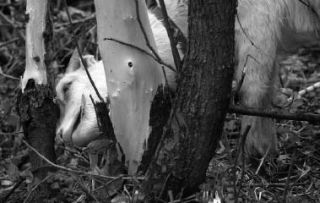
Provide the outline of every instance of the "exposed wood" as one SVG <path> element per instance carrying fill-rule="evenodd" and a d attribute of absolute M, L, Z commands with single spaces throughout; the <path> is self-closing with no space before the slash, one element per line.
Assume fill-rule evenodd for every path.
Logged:
<path fill-rule="evenodd" d="M 102 58 L 106 72 L 107 83 L 111 103 L 110 107 L 111 117 L 114 127 L 116 137 L 122 148 L 126 157 L 129 174 L 134 174 L 142 157 L 150 132 L 149 121 L 149 117 L 151 102 L 156 92 L 157 88 L 162 82 L 163 78 L 160 66 L 151 57 L 137 49 L 132 48 L 108 39 L 110 38 L 131 44 L 153 54 L 147 45 L 148 41 L 152 49 L 156 48 L 147 14 L 146 4 L 144 0 L 111 0 L 107 1 L 103 0 L 95 0 L 96 11 L 98 32 L 98 40 Z M 138 23 L 140 18 L 143 27 L 143 31 Z M 139 19 L 137 15 L 137 10 L 139 11 Z M 138 7 L 135 6 L 138 1 Z"/>
<path fill-rule="evenodd" d="M 26 13 L 28 16 L 28 22 L 26 26 L 26 68 L 22 80 L 22 91 L 23 93 L 27 83 L 30 79 L 36 80 L 36 84 L 43 85 L 47 85 L 47 79 L 45 61 L 45 51 L 46 53 L 44 34 L 46 30 L 46 17 L 48 9 L 48 0 L 41 1 L 33 0 L 27 0 Z"/>
<path fill-rule="evenodd" d="M 56 106 L 53 102 L 53 94 L 52 89 L 48 83 L 47 74 L 47 67 L 50 62 L 49 54 L 51 53 L 49 50 L 52 39 L 52 29 L 51 21 L 49 17 L 49 11 L 50 1 L 44 0 L 39 1 L 35 0 L 28 0 L 26 12 L 29 18 L 26 28 L 26 66 L 22 81 L 22 91 L 19 93 L 17 101 L 17 109 L 20 116 L 25 137 L 28 143 L 49 160 L 54 162 L 56 158 L 54 150 L 55 126 L 57 121 L 57 115 Z M 35 153 L 30 151 L 30 158 L 34 174 L 34 179 L 33 184 L 36 184 L 47 175 L 49 168 L 42 168 L 47 164 Z M 41 184 L 40 189 L 41 191 L 41 195 L 36 195 L 32 202 L 43 202 L 43 198 L 46 194 L 46 184 Z"/>

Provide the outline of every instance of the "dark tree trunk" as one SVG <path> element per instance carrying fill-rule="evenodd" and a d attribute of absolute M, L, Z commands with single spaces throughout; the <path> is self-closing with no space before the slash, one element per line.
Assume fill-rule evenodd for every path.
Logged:
<path fill-rule="evenodd" d="M 53 51 L 52 38 L 53 34 L 52 29 L 52 23 L 50 17 L 50 1 L 48 1 L 48 11 L 46 15 L 46 27 L 42 35 L 45 45 L 44 63 L 47 70 L 48 84 L 37 84 L 33 78 L 28 80 L 23 93 L 19 91 L 17 102 L 17 110 L 20 116 L 25 137 L 27 142 L 50 161 L 55 162 L 56 158 L 54 148 L 55 129 L 56 127 L 58 112 L 56 105 L 53 101 L 54 96 L 53 89 L 53 72 L 48 70 L 52 61 L 51 57 Z M 34 152 L 30 149 L 30 158 L 34 176 L 34 184 L 36 184 L 43 179 L 52 168 L 48 167 L 47 163 L 43 160 Z M 48 189 L 47 184 L 41 184 L 38 189 L 42 192 L 34 192 L 32 202 L 43 202 L 43 199 L 47 194 Z M 42 62 L 41 56 L 33 56 L 32 60 L 38 63 Z M 26 47 L 31 49 L 27 43 Z"/>
<path fill-rule="evenodd" d="M 176 196 L 183 189 L 185 194 L 196 191 L 199 185 L 204 182 L 207 168 L 210 161 L 213 155 L 222 132 L 224 119 L 227 111 L 231 94 L 231 88 L 234 65 L 234 22 L 236 10 L 236 1 L 214 0 L 189 0 L 189 33 L 188 50 L 182 72 L 178 80 L 178 87 L 176 97 L 173 106 L 173 115 L 169 120 L 168 127 L 161 139 L 159 149 L 149 167 L 147 174 L 149 179 L 145 185 L 148 191 L 153 190 L 163 191 L 170 190 L 174 191 Z"/>

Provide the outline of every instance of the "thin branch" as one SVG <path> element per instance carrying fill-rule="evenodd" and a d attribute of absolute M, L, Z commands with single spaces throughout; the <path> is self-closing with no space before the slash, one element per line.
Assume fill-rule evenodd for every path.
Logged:
<path fill-rule="evenodd" d="M 25 180 L 21 178 L 20 177 L 18 181 L 15 182 L 17 182 L 13 187 L 4 197 L 4 198 L 1 199 L 2 202 L 7 202 L 7 201 L 10 197 L 16 190 L 24 181 Z"/>
<path fill-rule="evenodd" d="M 266 159 L 269 154 L 270 148 L 271 148 L 271 144 L 269 144 L 268 148 L 264 155 L 263 156 L 260 160 L 260 162 L 255 172 L 255 175 L 259 175 L 258 174 L 262 166 Z"/>
<path fill-rule="evenodd" d="M 80 180 L 76 178 L 74 179 L 78 184 L 79 186 L 86 195 L 97 203 L 101 203 L 100 202 L 95 195 L 88 190 L 87 187 L 84 186 L 82 182 L 80 182 Z"/>
<path fill-rule="evenodd" d="M 180 49 L 184 55 L 186 51 L 187 39 L 181 30 L 176 24 L 170 17 L 168 17 L 168 21 L 170 26 L 170 28 L 174 30 L 174 34 L 173 36 L 175 44 L 176 42 L 175 47 L 178 43 L 180 45 Z M 161 8 L 158 7 L 157 4 L 156 4 L 151 7 L 149 7 L 149 9 L 160 22 L 165 26 L 164 23 L 164 19 Z M 181 60 L 180 57 L 179 60 Z"/>
<path fill-rule="evenodd" d="M 307 87 L 303 89 L 298 92 L 298 96 L 296 97 L 300 98 L 307 93 L 310 92 L 314 91 L 316 89 L 320 88 L 320 82 L 317 82 L 313 84 L 312 85 Z"/>
<path fill-rule="evenodd" d="M 163 22 L 165 29 L 166 27 L 168 37 L 170 42 L 172 52 L 175 65 L 178 72 L 181 70 L 181 61 L 179 53 L 176 46 L 176 41 L 173 36 L 173 28 L 170 26 L 169 19 L 166 8 L 165 4 L 163 0 L 159 0 L 161 10 L 163 17 Z"/>
<path fill-rule="evenodd" d="M 239 80 L 236 88 L 234 92 L 233 93 L 232 98 L 236 97 L 234 96 L 238 94 L 239 94 L 241 88 L 243 84 L 246 73 L 246 67 L 249 60 L 250 59 L 254 60 L 256 62 L 260 65 L 261 65 L 259 62 L 259 61 L 249 54 L 246 57 L 246 59 L 244 65 L 242 69 L 240 80 Z"/>
<path fill-rule="evenodd" d="M 251 108 L 241 106 L 231 105 L 229 108 L 229 112 L 232 113 L 236 113 L 246 115 L 254 116 L 267 117 L 277 119 L 293 120 L 298 121 L 307 121 L 311 123 L 315 123 L 315 124 L 320 122 L 320 116 L 319 114 L 307 113 L 291 113 L 273 109 L 271 110 L 266 110 Z"/>
<path fill-rule="evenodd" d="M 11 79 L 20 81 L 20 79 L 18 78 L 4 73 L 1 66 L 0 67 L 0 75 L 4 76 L 2 77 L 10 78 Z"/>
<path fill-rule="evenodd" d="M 87 64 L 85 60 L 83 59 L 79 44 L 78 43 L 76 39 L 75 44 L 76 42 L 76 48 L 79 54 L 80 59 L 82 64 L 83 64 L 85 71 L 92 86 L 93 87 L 96 94 L 101 101 L 102 102 L 104 101 L 103 97 L 100 94 L 88 70 Z M 68 19 L 70 23 L 70 25 L 74 25 L 73 24 L 70 13 L 69 14 L 68 6 L 66 0 L 63 0 L 65 9 L 68 17 Z"/>
<path fill-rule="evenodd" d="M 249 36 L 249 35 L 245 30 L 242 24 L 241 23 L 240 19 L 238 14 L 236 14 L 236 19 L 238 22 L 241 30 L 244 34 L 246 39 L 250 42 L 250 44 L 254 47 L 264 55 L 268 57 L 274 61 L 274 59 L 275 57 L 265 52 L 264 51 L 264 50 L 257 46 L 254 42 Z M 256 62 L 260 64 L 260 62 L 258 62 L 258 60 L 251 56 Z M 247 59 L 246 57 L 246 63 L 247 61 L 248 57 Z M 276 62 L 277 64 L 279 63 L 277 62 Z"/>
<path fill-rule="evenodd" d="M 94 14 L 90 16 L 82 19 L 74 20 L 72 21 L 72 25 L 81 24 L 89 22 L 89 24 L 92 20 L 94 23 L 96 16 Z M 55 26 L 58 27 L 69 26 L 70 24 L 70 22 L 65 22 L 67 23 L 61 23 Z"/>
<path fill-rule="evenodd" d="M 109 176 L 93 174 L 77 170 L 72 169 L 62 166 L 59 165 L 54 163 L 45 157 L 33 147 L 30 145 L 24 140 L 21 141 L 30 149 L 35 153 L 48 164 L 58 169 L 69 172 L 82 175 L 96 177 L 96 178 L 113 179 L 117 179 L 120 177 L 124 179 L 125 180 L 130 180 L 135 179 L 144 180 L 144 177 L 132 177 L 124 175 L 120 175 L 119 177 Z"/>
<path fill-rule="evenodd" d="M 241 138 L 238 148 L 238 152 L 237 156 L 235 160 L 234 167 L 234 178 L 235 176 L 234 183 L 234 187 L 235 197 L 236 203 L 238 202 L 238 199 L 242 185 L 242 182 L 244 178 L 245 165 L 245 161 L 244 152 L 245 154 L 244 148 L 247 137 L 248 134 L 252 126 L 248 125 L 242 135 Z M 238 160 L 240 156 L 241 154 L 242 156 L 242 163 L 241 178 L 240 178 L 238 190 L 237 189 L 236 184 L 237 176 L 236 171 L 236 167 Z"/>
<path fill-rule="evenodd" d="M 166 67 L 175 72 L 177 71 L 169 64 L 168 64 L 161 60 L 161 58 L 157 58 L 153 55 L 145 50 L 132 44 L 130 44 L 126 42 L 121 41 L 117 39 L 111 38 L 105 38 L 102 40 L 107 40 L 116 42 L 122 45 L 124 45 L 135 49 L 149 56 L 157 62 L 162 65 Z"/>
<path fill-rule="evenodd" d="M 286 182 L 285 187 L 285 189 L 283 195 L 284 200 L 286 200 L 287 194 L 288 188 L 289 190 L 290 181 L 290 177 L 292 173 L 294 162 L 296 161 L 297 155 L 297 149 L 296 147 L 292 158 L 291 161 L 289 168 L 289 169 Z"/>
<path fill-rule="evenodd" d="M 14 39 L 4 42 L 0 44 L 0 48 L 7 46 L 20 40 L 22 39 L 19 38 L 14 38 Z"/>
<path fill-rule="evenodd" d="M 29 198 L 34 191 L 42 184 L 50 178 L 53 177 L 53 173 L 52 175 L 47 176 L 38 183 L 29 191 L 27 196 L 24 200 L 23 203 L 27 203 Z"/>
<path fill-rule="evenodd" d="M 170 172 L 166 177 L 166 178 L 162 186 L 161 190 L 159 194 L 156 198 L 158 199 L 162 199 L 160 198 L 162 197 L 164 192 L 169 179 L 172 175 Z"/>
<path fill-rule="evenodd" d="M 154 50 L 154 49 L 151 45 L 148 38 L 147 33 L 146 33 L 140 18 L 139 4 L 138 0 L 135 0 L 136 11 L 137 19 L 139 25 L 144 37 L 147 47 L 151 50 L 152 54 L 151 54 L 144 50 L 144 53 L 148 54 L 150 56 L 156 61 L 160 64 L 161 64 L 167 67 L 171 70 L 175 72 L 177 72 L 175 68 L 170 65 L 165 63 L 158 54 L 156 50 Z M 142 48 L 141 50 L 143 50 Z"/>
<path fill-rule="evenodd" d="M 4 136 L 15 135 L 19 134 L 23 134 L 23 132 L 22 131 L 14 132 L 4 132 L 0 131 L 0 135 Z"/>
<path fill-rule="evenodd" d="M 147 47 L 149 48 L 155 57 L 159 60 L 161 60 L 160 57 L 157 52 L 151 45 L 148 38 L 147 34 L 144 28 L 140 18 L 139 4 L 138 0 L 135 0 L 135 4 L 136 10 L 137 20 L 144 37 Z"/>
<path fill-rule="evenodd" d="M 236 18 L 239 24 L 241 30 L 244 34 L 247 39 L 254 48 L 255 46 L 255 48 L 266 56 L 267 56 L 273 59 L 274 57 L 264 52 L 262 49 L 257 46 L 256 45 L 250 38 L 248 34 L 248 32 L 247 34 L 242 24 L 241 23 L 240 18 L 239 20 L 239 16 L 240 15 L 236 14 Z"/>
<path fill-rule="evenodd" d="M 168 86 L 169 86 L 168 79 L 165 71 L 163 66 L 161 66 L 164 77 L 165 81 L 165 85 Z M 171 101 L 172 101 L 172 100 L 171 99 Z"/>
<path fill-rule="evenodd" d="M 320 18 L 320 17 L 318 13 L 315 9 L 310 3 L 311 2 L 306 2 L 303 0 L 298 0 L 298 1 L 309 9 L 311 10 L 311 11 L 316 17 L 319 22 Z"/>
<path fill-rule="evenodd" d="M 20 38 L 24 40 L 25 42 L 25 37 L 24 33 L 17 29 L 17 27 L 10 19 L 9 20 L 5 14 L 2 13 L 4 12 L 0 12 L 0 19 L 4 22 L 10 24 L 17 32 Z"/>
<path fill-rule="evenodd" d="M 286 186 L 286 183 L 278 182 L 280 183 L 260 183 L 250 184 L 250 187 L 254 188 L 258 187 L 263 188 L 282 188 Z M 305 183 L 292 183 L 291 186 L 305 186 Z M 224 184 L 224 185 L 226 188 L 233 187 L 233 185 L 229 184 Z"/>

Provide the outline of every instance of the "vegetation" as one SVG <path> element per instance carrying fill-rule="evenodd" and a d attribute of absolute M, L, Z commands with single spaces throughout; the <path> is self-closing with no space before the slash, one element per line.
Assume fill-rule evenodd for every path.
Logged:
<path fill-rule="evenodd" d="M 107 202 L 113 200 L 113 202 L 137 202 L 145 197 L 139 192 L 144 178 L 140 176 L 135 177 L 121 176 L 120 178 L 97 176 L 91 174 L 88 154 L 89 148 L 84 149 L 57 144 L 55 148 L 57 159 L 56 163 L 49 162 L 49 166 L 56 170 L 40 183 L 28 189 L 33 178 L 29 155 L 31 147 L 27 146 L 22 133 L 18 115 L 15 107 L 17 91 L 20 91 L 19 81 L 25 67 L 25 26 L 29 16 L 25 15 L 25 0 L 15 1 L 0 1 L 0 202 L 31 202 L 35 196 L 43 196 L 44 202 Z M 180 199 L 169 191 L 162 195 L 172 202 L 213 202 L 214 197 L 218 197 L 228 202 L 235 198 L 240 202 L 320 202 L 320 157 L 319 150 L 320 145 L 318 119 L 313 123 L 303 121 L 277 120 L 277 127 L 279 155 L 275 160 L 263 157 L 249 165 L 241 161 L 241 152 L 243 145 L 244 136 L 240 136 L 239 114 L 229 113 L 226 120 L 222 137 L 215 156 L 211 161 L 206 174 L 206 180 L 200 187 L 201 191 Z M 73 22 L 70 24 L 62 1 L 56 0 L 52 14 L 53 24 L 53 46 L 50 53 L 52 72 L 55 79 L 59 77 L 58 73 L 64 70 L 75 48 L 75 39 L 79 39 L 85 52 L 98 56 L 94 10 L 93 1 L 67 1 Z M 301 112 L 320 114 L 320 91 L 316 89 L 303 94 L 294 93 L 316 83 L 320 80 L 320 44 L 315 45 L 301 48 L 298 52 L 285 58 L 280 61 L 282 84 L 286 94 L 295 98 L 281 105 L 282 110 L 286 110 L 299 116 Z M 47 184 L 49 191 L 45 194 L 37 193 L 37 188 L 42 184 Z"/>

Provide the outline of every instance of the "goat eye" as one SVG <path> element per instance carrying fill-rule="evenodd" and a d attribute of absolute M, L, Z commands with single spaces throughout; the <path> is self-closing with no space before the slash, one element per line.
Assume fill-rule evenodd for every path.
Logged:
<path fill-rule="evenodd" d="M 73 82 L 70 82 L 66 84 L 63 86 L 63 92 L 64 94 L 68 92 L 72 83 Z"/>
<path fill-rule="evenodd" d="M 69 91 L 69 86 L 64 86 L 63 89 L 63 93 L 67 93 L 68 89 Z"/>

